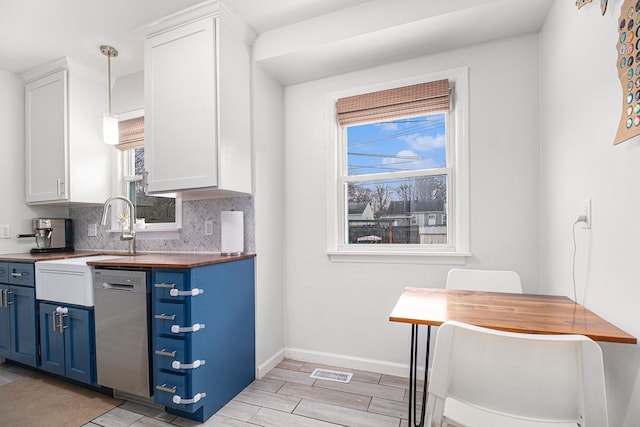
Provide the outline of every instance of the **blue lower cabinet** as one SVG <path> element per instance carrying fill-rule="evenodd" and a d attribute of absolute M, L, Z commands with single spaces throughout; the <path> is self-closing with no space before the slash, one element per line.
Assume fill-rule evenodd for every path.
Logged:
<path fill-rule="evenodd" d="M 40 302 L 40 327 L 41 369 L 85 383 L 90 384 L 95 384 L 95 365 L 94 320 L 92 309 L 46 302 Z"/>
<path fill-rule="evenodd" d="M 155 402 L 164 405 L 169 413 L 202 422 L 206 421 L 255 379 L 255 320 L 254 267 L 253 258 L 186 269 L 170 269 L 158 268 L 152 270 L 152 320 L 154 396 Z"/>
<path fill-rule="evenodd" d="M 0 283 L 0 356 L 21 363 L 34 367 L 38 365 L 38 352 L 36 304 L 33 277 L 33 264 L 13 263 L 4 263 L 0 264 L 0 281 L 9 283 Z"/>

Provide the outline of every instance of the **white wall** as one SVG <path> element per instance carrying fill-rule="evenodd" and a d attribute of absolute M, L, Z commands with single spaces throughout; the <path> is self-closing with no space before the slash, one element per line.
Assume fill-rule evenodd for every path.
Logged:
<path fill-rule="evenodd" d="M 286 141 L 285 154 L 286 186 L 285 248 L 286 344 L 293 357 L 329 361 L 334 354 L 343 366 L 350 366 L 354 357 L 361 368 L 368 358 L 372 368 L 383 369 L 408 365 L 410 326 L 389 323 L 388 317 L 404 286 L 443 287 L 449 266 L 331 263 L 325 254 L 326 247 L 327 147 L 335 142 L 328 135 L 327 94 L 356 87 L 464 66 L 470 66 L 471 246 L 473 254 L 467 264 L 484 268 L 511 269 L 521 274 L 525 291 L 538 292 L 538 71 L 538 37 L 533 35 L 471 47 L 288 87 L 285 92 L 286 113 L 285 117 Z"/>
<path fill-rule="evenodd" d="M 614 146 L 613 141 L 622 111 L 621 105 L 622 89 L 617 76 L 617 57 L 618 21 L 621 2 L 609 2 L 609 11 L 601 17 L 598 1 L 590 4 L 578 11 L 573 3 L 557 0 L 554 5 L 540 35 L 541 80 L 540 205 L 541 237 L 540 242 L 541 292 L 573 296 L 572 277 L 572 224 L 580 213 L 583 199 L 592 199 L 593 222 L 591 231 L 577 227 L 577 286 L 578 302 L 583 302 L 591 310 L 636 337 L 640 337 L 640 287 L 638 280 L 640 269 L 638 246 L 640 239 L 640 137 Z M 640 349 L 637 345 L 603 344 L 610 420 L 610 426 L 637 426 L 640 419 Z"/>
<path fill-rule="evenodd" d="M 144 71 L 139 71 L 139 72 L 123 76 L 116 79 L 112 89 L 112 110 L 115 114 L 119 114 L 141 109 L 144 108 Z"/>
<path fill-rule="evenodd" d="M 255 66 L 253 72 L 253 127 L 254 184 L 256 260 L 256 362 L 260 376 L 269 371 L 278 360 L 284 345 L 283 245 L 284 211 L 284 131 L 284 92 L 282 87 L 259 66 Z"/>
<path fill-rule="evenodd" d="M 0 214 L 0 224 L 9 224 L 11 228 L 11 239 L 0 239 L 0 253 L 17 253 L 28 252 L 35 244 L 35 240 L 31 238 L 16 239 L 17 233 L 31 233 L 31 219 L 37 217 L 67 217 L 67 210 L 63 208 L 29 207 L 25 204 L 24 109 L 24 84 L 20 78 L 0 69 L 0 126 L 0 141 L 2 164 L 0 168 L 0 198 L 3 204 Z"/>

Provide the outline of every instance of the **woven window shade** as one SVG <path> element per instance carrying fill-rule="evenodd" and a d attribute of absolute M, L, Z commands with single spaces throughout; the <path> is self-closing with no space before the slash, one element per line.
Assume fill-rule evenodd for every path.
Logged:
<path fill-rule="evenodd" d="M 139 117 L 134 119 L 119 121 L 119 143 L 116 147 L 121 150 L 129 150 L 137 148 L 142 148 L 144 145 L 144 117 Z"/>
<path fill-rule="evenodd" d="M 348 97 L 339 99 L 336 106 L 338 123 L 342 126 L 353 125 L 396 119 L 403 117 L 445 112 L 449 110 L 449 83 L 447 79 L 441 80 Z"/>

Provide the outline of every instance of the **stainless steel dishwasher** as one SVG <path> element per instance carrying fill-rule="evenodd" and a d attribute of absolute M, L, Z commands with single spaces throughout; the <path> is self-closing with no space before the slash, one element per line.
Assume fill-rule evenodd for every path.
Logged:
<path fill-rule="evenodd" d="M 150 272 L 146 270 L 133 270 L 111 269 L 95 267 L 93 274 L 93 282 L 95 307 L 97 384 L 122 392 L 146 398 L 150 397 L 150 345 L 148 331 L 148 323 L 150 300 Z"/>

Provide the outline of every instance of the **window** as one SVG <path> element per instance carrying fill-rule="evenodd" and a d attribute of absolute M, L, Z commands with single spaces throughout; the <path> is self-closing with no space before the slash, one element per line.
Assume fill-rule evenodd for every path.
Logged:
<path fill-rule="evenodd" d="M 144 174 L 144 147 L 127 150 L 123 153 L 126 164 L 124 180 L 126 187 L 126 195 L 133 203 L 136 208 L 137 221 L 144 219 L 145 227 L 152 227 L 162 224 L 171 224 L 176 222 L 176 199 L 174 193 L 165 197 L 151 196 L 145 194 L 144 184 L 143 180 Z"/>
<path fill-rule="evenodd" d="M 179 229 L 181 225 L 181 199 L 174 194 L 158 195 L 152 196 L 145 194 L 144 181 L 144 118 L 140 112 L 134 112 L 135 117 L 119 121 L 120 142 L 117 147 L 120 151 L 119 162 L 121 166 L 120 182 L 121 194 L 130 199 L 136 208 L 136 217 L 137 231 L 170 231 Z M 117 217 L 112 219 L 112 224 L 117 224 L 118 230 L 124 221 L 118 214 L 118 210 L 112 210 Z"/>
<path fill-rule="evenodd" d="M 332 96 L 336 141 L 332 164 L 333 190 L 328 193 L 329 209 L 336 209 L 329 219 L 329 255 L 332 260 L 366 261 L 384 256 L 393 261 L 409 259 L 420 262 L 462 263 L 468 254 L 468 173 L 466 120 L 468 105 L 467 72 L 465 68 L 375 88 L 369 88 Z M 369 206 L 371 211 L 367 218 L 353 214 L 362 206 Z"/>

